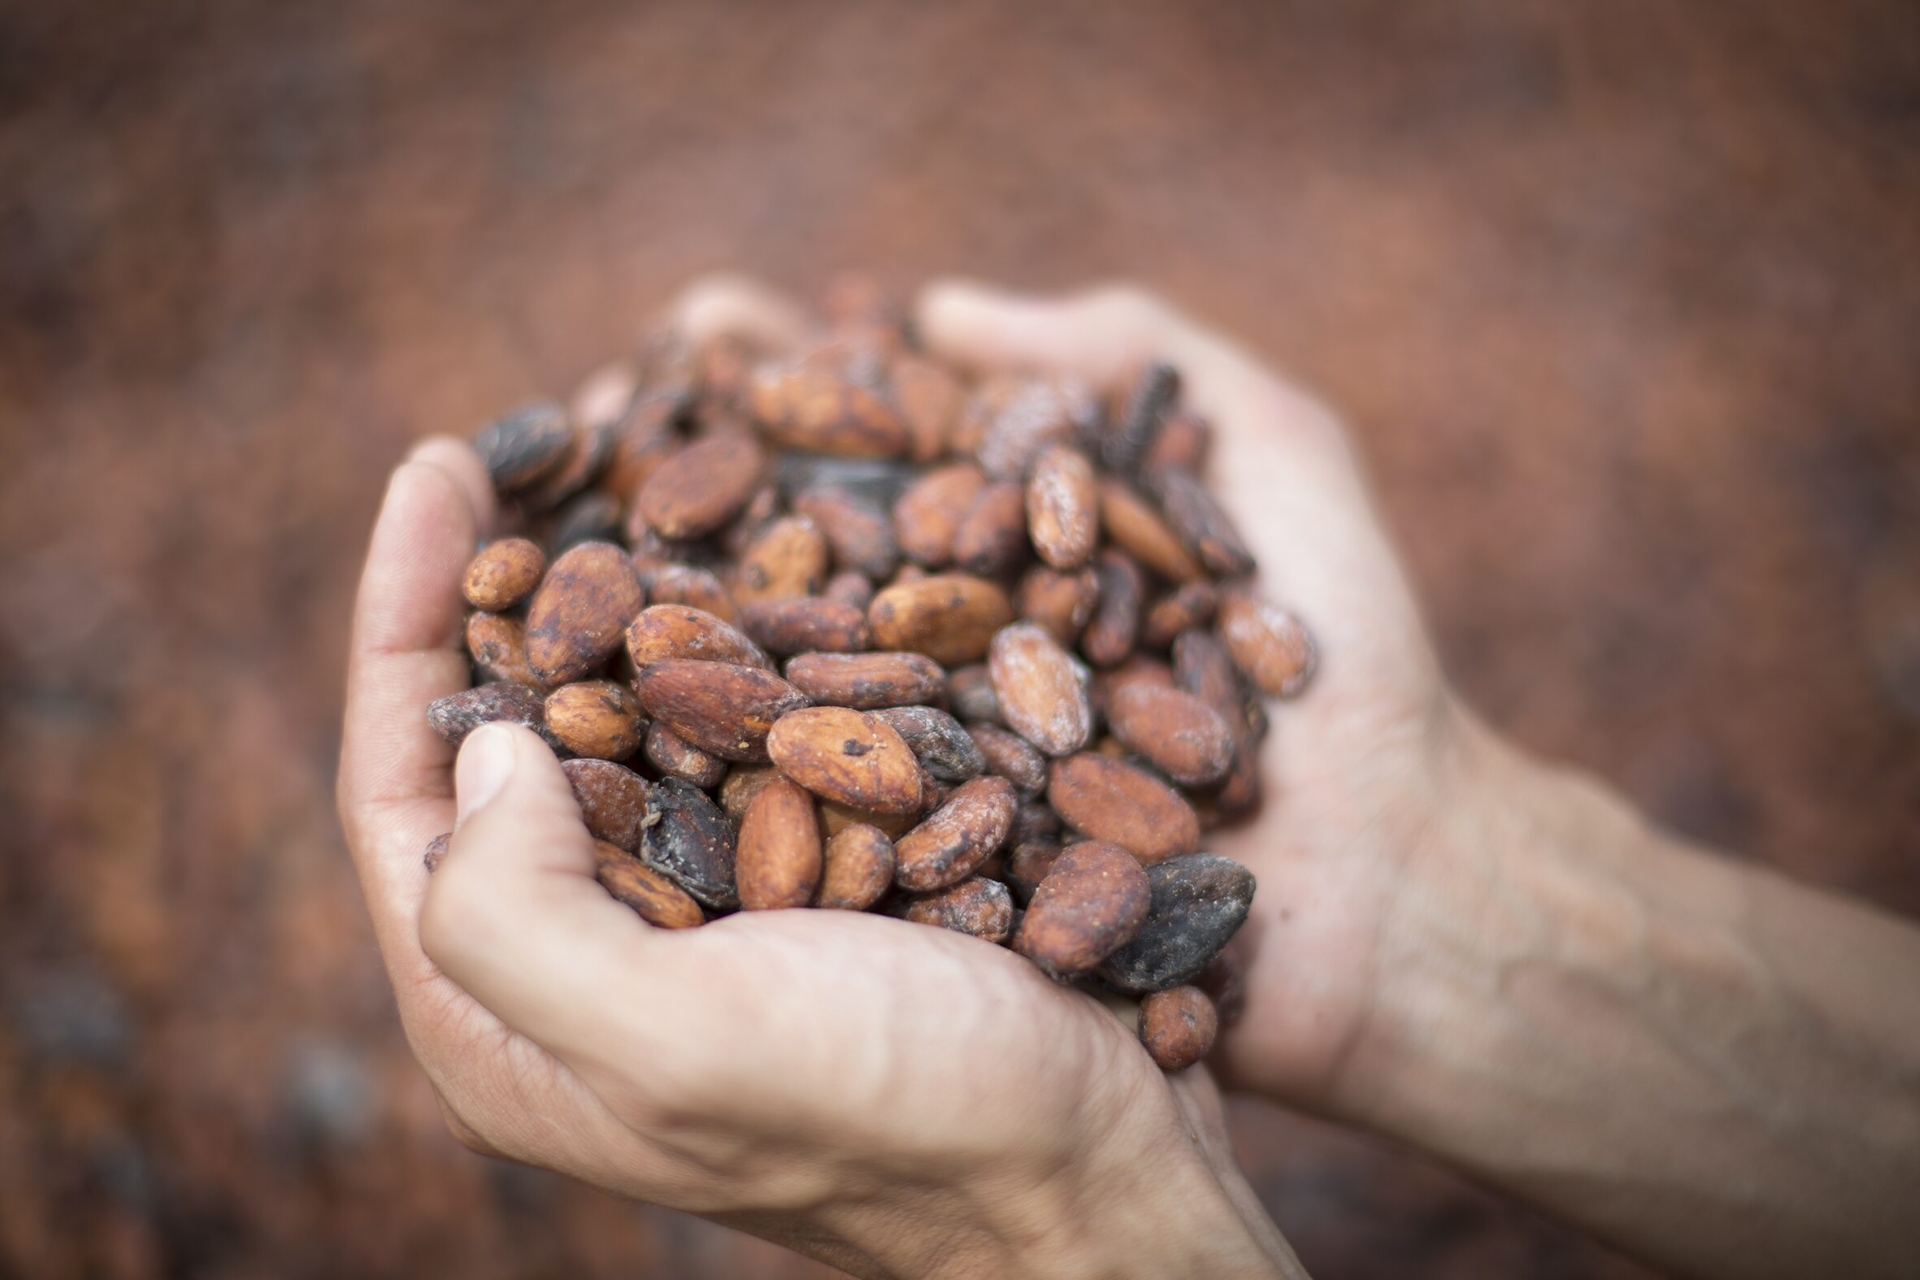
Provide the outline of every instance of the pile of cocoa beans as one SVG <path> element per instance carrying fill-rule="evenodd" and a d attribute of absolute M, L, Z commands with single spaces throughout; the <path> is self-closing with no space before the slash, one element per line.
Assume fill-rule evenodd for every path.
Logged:
<path fill-rule="evenodd" d="M 1253 556 L 1200 479 L 1212 430 L 1181 404 L 1178 372 L 1156 363 L 1103 390 L 1056 377 L 992 375 L 976 383 L 927 355 L 869 290 L 831 298 L 819 346 L 776 360 L 731 336 L 697 346 L 656 334 L 634 358 L 596 373 L 569 405 L 534 403 L 493 422 L 474 439 L 515 531 L 480 548 L 463 581 L 476 686 L 433 703 L 427 720 L 450 743 L 487 721 L 513 721 L 538 732 L 560 757 L 595 843 L 601 885 L 656 927 L 692 927 L 733 911 L 807 907 L 879 912 L 1010 946 L 1054 979 L 1141 1000 L 1139 1035 L 1162 1068 L 1184 1068 L 1210 1049 L 1226 972 L 1216 958 L 1248 914 L 1255 879 L 1240 863 L 1199 851 L 1204 830 L 1251 814 L 1260 801 L 1257 753 L 1267 725 L 1259 697 L 1295 698 L 1315 671 L 1316 647 L 1298 618 L 1252 591 Z M 430 869 L 446 851 L 445 836 L 426 851 Z"/>

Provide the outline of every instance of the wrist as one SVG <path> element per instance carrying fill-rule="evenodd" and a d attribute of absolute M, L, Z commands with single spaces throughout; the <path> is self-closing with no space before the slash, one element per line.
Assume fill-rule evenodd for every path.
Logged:
<path fill-rule="evenodd" d="M 967 1178 L 934 1177 L 917 1191 L 895 1186 L 880 1204 L 837 1213 L 834 1231 L 870 1262 L 874 1276 L 963 1277 L 1285 1277 L 1305 1275 L 1240 1174 L 1221 1136 L 1204 1132 L 1200 1121 L 1175 1106 L 1157 1077 L 1150 1086 L 1158 1092 L 1104 1122 L 1090 1117 L 1086 1139 L 1070 1157 L 1028 1162 L 1003 1159 Z"/>

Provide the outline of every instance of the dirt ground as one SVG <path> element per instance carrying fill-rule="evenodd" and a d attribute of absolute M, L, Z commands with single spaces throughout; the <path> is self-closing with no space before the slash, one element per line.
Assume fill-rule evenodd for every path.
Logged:
<path fill-rule="evenodd" d="M 1602 773 L 1678 830 L 1911 914 L 1920 912 L 1920 33 L 1908 3 L 1234 4 L 476 4 L 0 3 L 0 800 L 9 819 L 0 873 L 0 1276 L 794 1276 L 820 1273 L 767 1245 L 465 1154 L 446 1135 L 400 1036 L 330 805 L 348 602 L 384 475 L 415 436 L 471 429 L 507 403 L 561 390 L 626 344 L 677 285 L 710 268 L 742 267 L 804 292 L 855 266 L 897 287 L 949 270 L 1045 288 L 1132 276 L 1247 340 L 1342 406 L 1365 450 L 1453 677 L 1488 718 L 1531 747 Z M 1630 1277 L 1639 1269 L 1406 1154 L 1249 1104 L 1236 1111 L 1243 1153 L 1263 1196 L 1316 1275 Z"/>

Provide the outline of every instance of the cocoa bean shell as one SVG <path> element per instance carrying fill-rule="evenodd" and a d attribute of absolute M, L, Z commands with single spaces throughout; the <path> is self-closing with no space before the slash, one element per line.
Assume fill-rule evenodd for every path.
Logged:
<path fill-rule="evenodd" d="M 820 530 L 830 547 L 835 566 L 842 570 L 852 570 L 870 579 L 886 579 L 894 570 L 900 557 L 890 515 L 879 507 L 838 489 L 814 488 L 797 495 L 792 505 L 795 512 L 810 519 Z"/>
<path fill-rule="evenodd" d="M 565 409 L 555 401 L 540 401 L 517 408 L 480 430 L 472 442 L 496 490 L 507 495 L 536 481 L 560 463 L 573 438 Z"/>
<path fill-rule="evenodd" d="M 987 483 L 984 473 L 973 463 L 958 463 L 934 469 L 907 486 L 892 509 L 896 543 L 902 552 L 923 566 L 936 569 L 950 562 L 955 531 Z"/>
<path fill-rule="evenodd" d="M 479 672 L 489 681 L 503 681 L 537 687 L 540 683 L 527 662 L 524 622 L 518 616 L 475 611 L 468 617 L 465 628 L 465 639 L 468 652 Z"/>
<path fill-rule="evenodd" d="M 730 821 L 706 794 L 686 781 L 668 776 L 650 786 L 639 857 L 649 867 L 670 879 L 701 905 L 714 911 L 737 908 L 735 831 Z"/>
<path fill-rule="evenodd" d="M 1317 648 L 1311 635 L 1297 616 L 1279 606 L 1258 600 L 1243 591 L 1232 591 L 1221 599 L 1215 628 L 1234 663 L 1254 686 L 1272 697 L 1289 698 L 1297 696 L 1308 686 L 1318 666 Z"/>
<path fill-rule="evenodd" d="M 951 714 L 933 707 L 917 705 L 873 710 L 871 714 L 889 724 L 900 734 L 924 770 L 940 783 L 957 784 L 976 776 L 985 769 L 985 758 L 966 730 Z"/>
<path fill-rule="evenodd" d="M 1168 859 L 1145 869 L 1151 899 L 1143 922 L 1130 940 L 1113 951 L 1098 968 L 1101 978 L 1120 990 L 1139 995 L 1192 983 L 1225 947 L 1247 918 L 1257 885 L 1252 872 L 1237 862 L 1217 855 L 1198 853 Z"/>
<path fill-rule="evenodd" d="M 960 569 L 987 578 L 1001 577 L 1017 567 L 1028 555 L 1024 489 L 1018 482 L 1004 481 L 990 484 L 980 492 L 955 529 L 951 549 L 951 561 Z"/>
<path fill-rule="evenodd" d="M 1144 593 L 1144 581 L 1139 569 L 1128 555 L 1109 548 L 1100 553 L 1095 566 L 1099 581 L 1099 598 L 1092 618 L 1080 637 L 1080 650 L 1097 667 L 1108 667 L 1118 664 L 1133 652 L 1138 636 Z"/>

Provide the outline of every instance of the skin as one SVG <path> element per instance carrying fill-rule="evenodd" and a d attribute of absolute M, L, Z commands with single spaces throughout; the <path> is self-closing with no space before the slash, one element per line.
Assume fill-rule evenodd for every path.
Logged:
<path fill-rule="evenodd" d="M 1324 666 L 1305 698 L 1271 707 L 1280 728 L 1261 755 L 1270 806 L 1259 822 L 1212 841 L 1259 875 L 1253 916 L 1234 945 L 1248 968 L 1247 1013 L 1223 1036 L 1212 1065 L 1227 1084 L 1408 1142 L 1671 1271 L 1708 1276 L 1903 1273 L 1920 1240 L 1920 929 L 1663 837 L 1592 781 L 1532 762 L 1478 723 L 1446 686 L 1345 434 L 1328 411 L 1227 342 L 1132 289 L 1039 301 L 948 283 L 920 298 L 916 326 L 936 353 L 982 370 L 1025 366 L 1109 381 L 1147 355 L 1181 367 L 1187 402 L 1219 430 L 1211 480 L 1278 592 L 1316 630 Z M 340 805 L 409 1036 L 456 1134 L 477 1150 L 556 1168 L 607 1188 L 737 1225 L 864 1275 L 1302 1275 L 1231 1162 L 1206 1067 L 1165 1078 L 1107 1012 L 998 947 L 884 918 L 836 912 L 754 912 L 677 934 L 651 930 L 593 884 L 589 846 L 559 769 L 535 736 L 506 727 L 473 734 L 457 762 L 421 720 L 425 703 L 464 684 L 458 580 L 492 500 L 466 447 L 432 440 L 396 473 L 373 540 L 355 626 Z M 805 337 L 796 311 L 755 286 L 727 280 L 691 292 L 678 320 L 694 337 L 731 329 L 778 348 Z M 428 884 L 419 850 L 454 823 L 456 789 L 461 813 L 449 858 Z M 611 974 L 672 974 L 672 981 L 608 983 Z"/>

